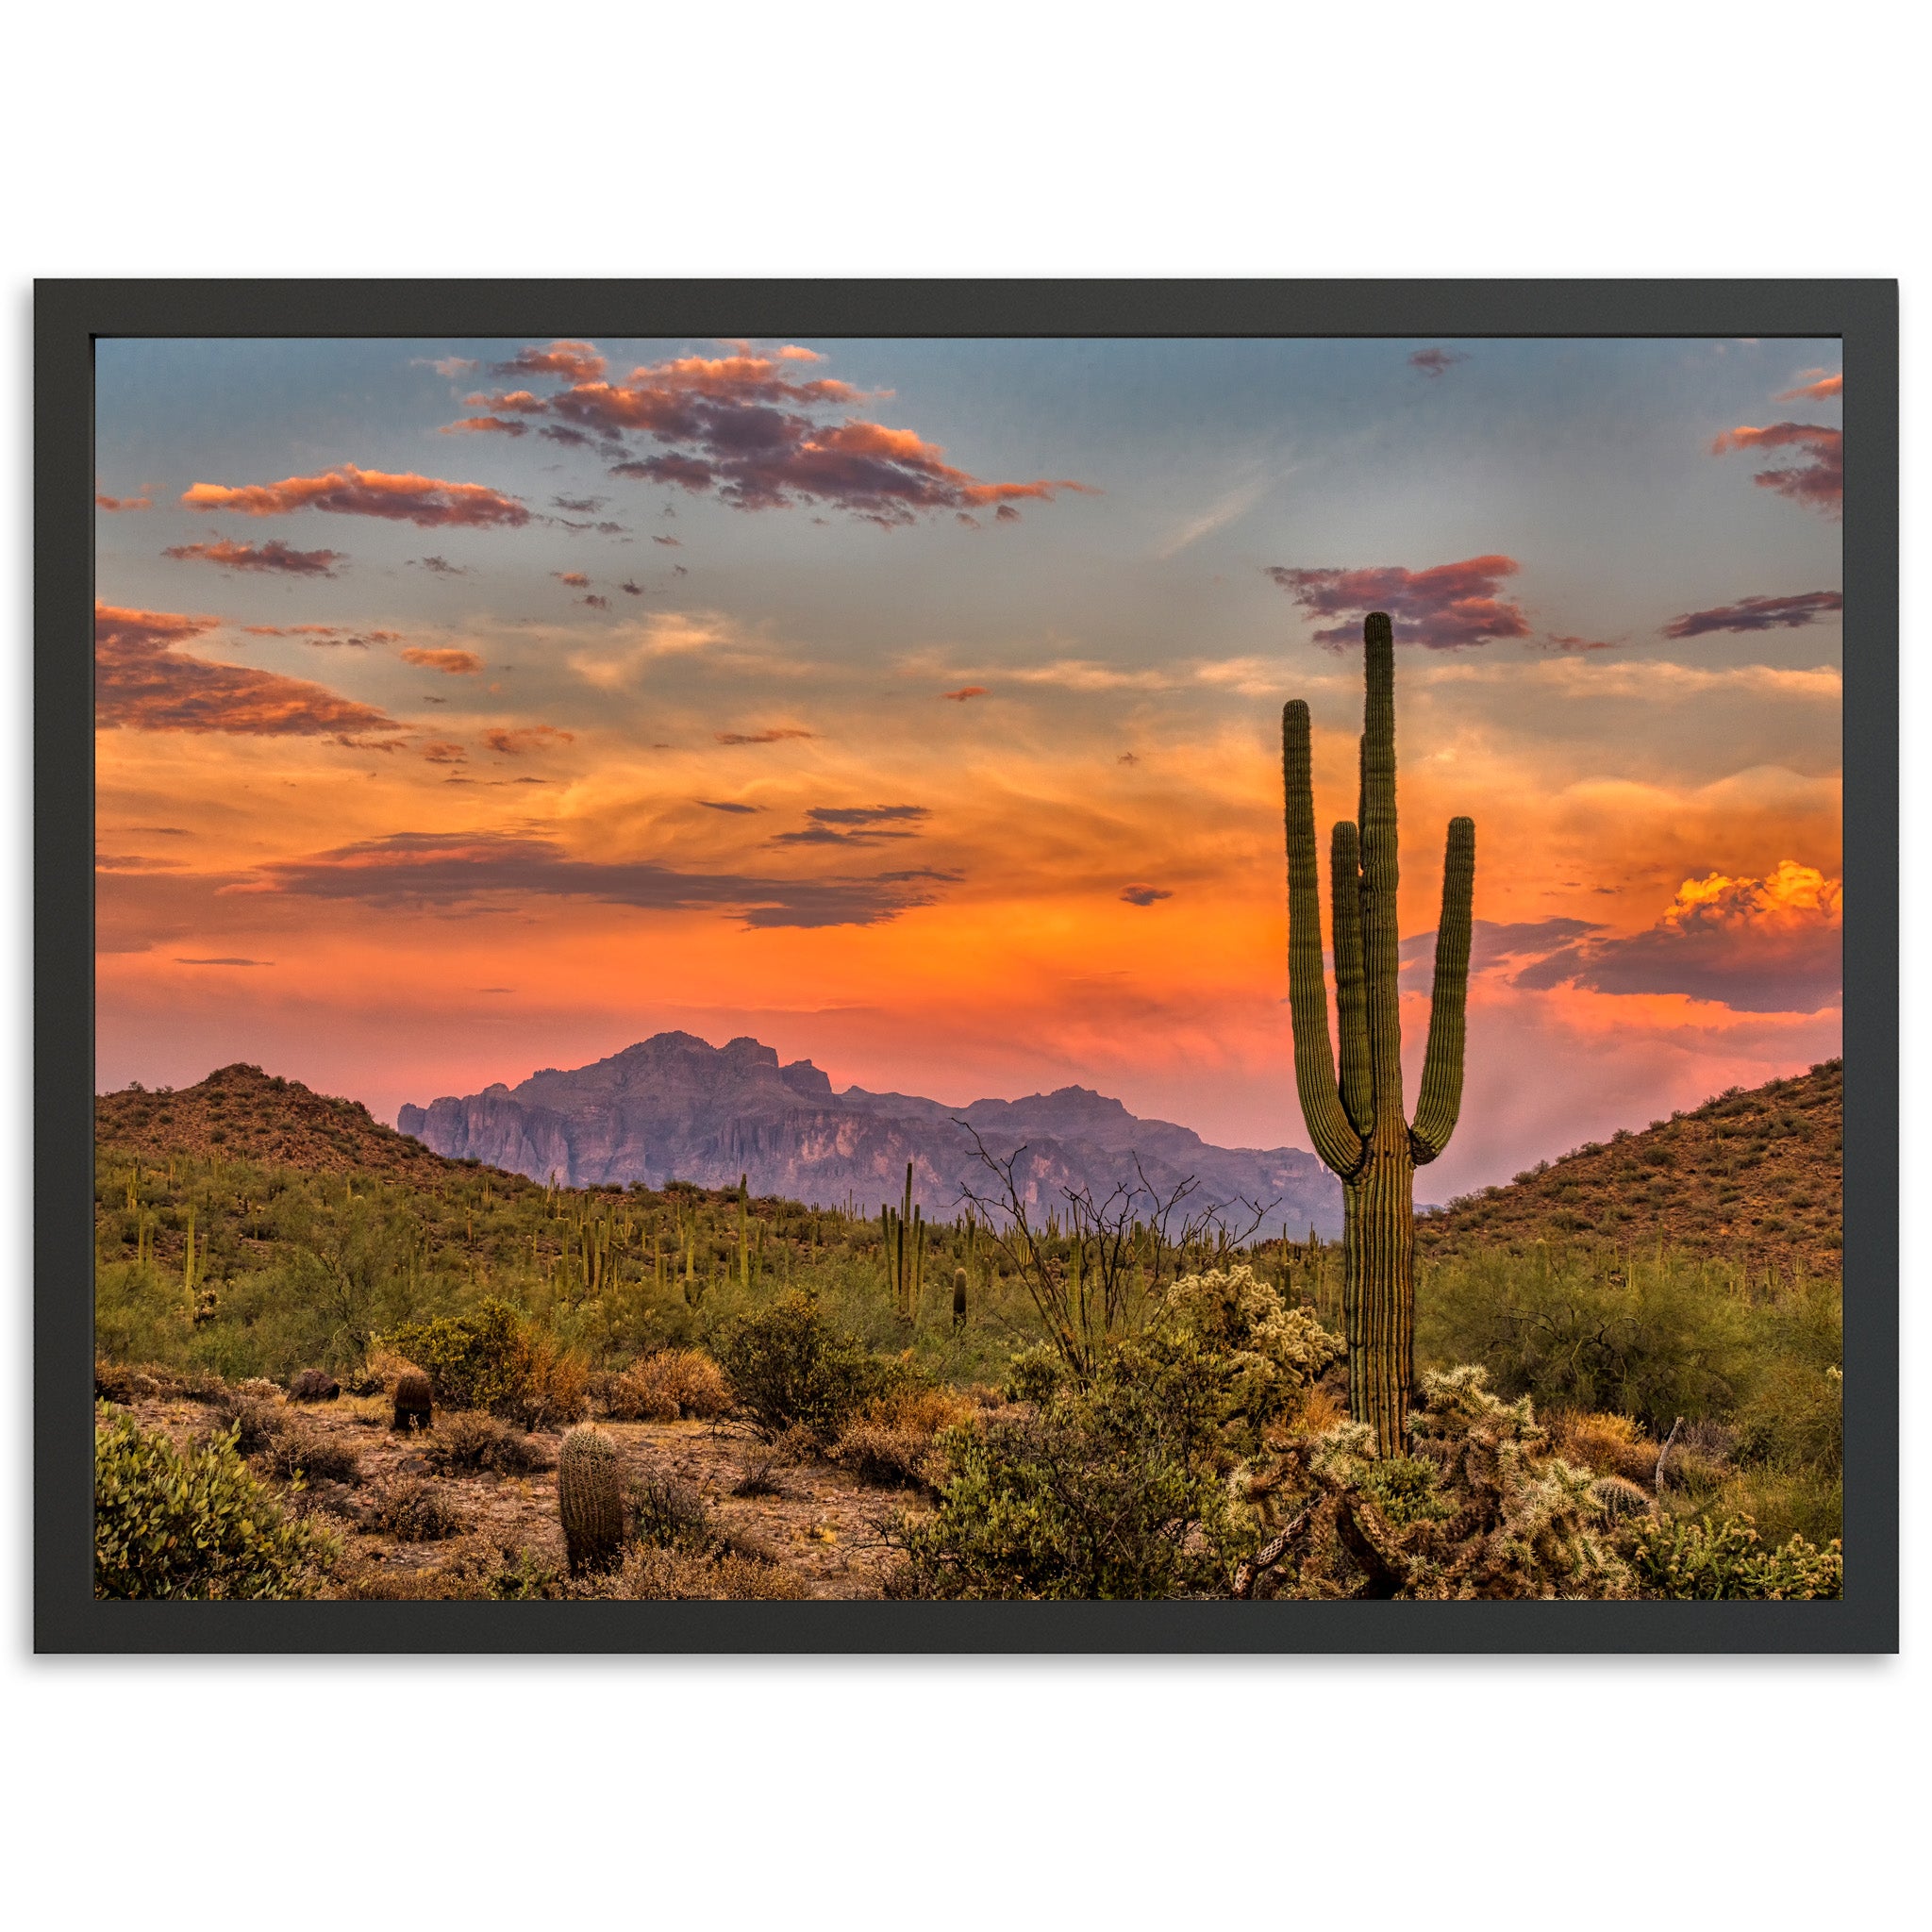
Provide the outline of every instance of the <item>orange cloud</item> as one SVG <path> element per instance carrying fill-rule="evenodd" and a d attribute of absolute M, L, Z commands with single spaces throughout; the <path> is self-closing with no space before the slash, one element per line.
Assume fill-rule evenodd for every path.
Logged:
<path fill-rule="evenodd" d="M 1703 879 L 1685 879 L 1654 926 L 1628 937 L 1587 938 L 1571 941 L 1515 976 L 1515 986 L 1535 989 L 1569 984 L 1606 993 L 1682 994 L 1748 1012 L 1814 1012 L 1833 1003 L 1841 994 L 1842 881 L 1787 858 L 1769 875 L 1751 879 L 1712 873 Z"/>
<path fill-rule="evenodd" d="M 267 736 L 346 734 L 396 727 L 384 713 L 313 683 L 247 667 L 224 665 L 181 653 L 174 647 L 215 628 L 218 619 L 95 605 L 95 705 L 97 728 L 124 727 L 142 731 L 176 730 Z"/>
<path fill-rule="evenodd" d="M 564 585 L 574 588 L 586 588 L 589 584 L 590 580 L 585 573 L 574 572 L 554 572 L 550 574 Z"/>
<path fill-rule="evenodd" d="M 506 756 L 520 756 L 526 751 L 541 748 L 551 743 L 566 743 L 574 741 L 575 733 L 545 724 L 518 728 L 492 727 L 484 732 L 484 741 L 491 750 Z"/>
<path fill-rule="evenodd" d="M 348 464 L 316 476 L 286 478 L 275 484 L 231 487 L 197 482 L 182 494 L 181 502 L 190 508 L 230 511 L 250 516 L 280 515 L 307 508 L 405 521 L 423 526 L 520 526 L 529 521 L 529 510 L 519 501 L 480 484 L 445 481 L 411 474 L 382 473 Z"/>
<path fill-rule="evenodd" d="M 449 675 L 466 675 L 479 673 L 483 668 L 483 660 L 477 654 L 458 648 L 440 648 L 408 647 L 399 654 L 403 662 Z"/>
<path fill-rule="evenodd" d="M 146 510 L 152 508 L 152 498 L 146 495 L 131 498 L 118 498 L 111 495 L 96 492 L 94 499 L 95 506 L 102 510 L 115 513 Z"/>
<path fill-rule="evenodd" d="M 1842 431 L 1825 425 L 1786 422 L 1764 426 L 1740 425 L 1717 437 L 1710 449 L 1715 456 L 1730 450 L 1793 448 L 1803 453 L 1804 460 L 1790 467 L 1769 469 L 1756 473 L 1753 483 L 1829 515 L 1841 514 L 1843 491 Z"/>
<path fill-rule="evenodd" d="M 463 762 L 465 758 L 465 747 L 459 742 L 433 741 L 422 745 L 420 755 L 428 762 L 444 764 Z"/>
<path fill-rule="evenodd" d="M 445 435 L 464 433 L 499 433 L 520 438 L 527 433 L 528 425 L 524 423 L 492 415 L 479 415 L 442 425 L 439 432 Z"/>
<path fill-rule="evenodd" d="M 1824 375 L 1821 372 L 1807 372 L 1817 375 L 1817 379 L 1785 391 L 1778 392 L 1774 399 L 1781 401 L 1799 400 L 1825 400 L 1841 395 L 1843 379 L 1841 375 Z"/>
<path fill-rule="evenodd" d="M 987 688 L 974 685 L 968 685 L 954 691 L 940 694 L 943 699 L 960 703 L 987 694 Z"/>
<path fill-rule="evenodd" d="M 808 740 L 816 735 L 810 731 L 800 727 L 773 727 L 754 733 L 718 732 L 713 734 L 717 743 L 733 746 L 772 743 L 791 740 Z"/>
<path fill-rule="evenodd" d="M 607 367 L 606 358 L 589 342 L 566 339 L 553 341 L 547 349 L 525 348 L 510 361 L 494 365 L 494 373 L 501 375 L 561 375 L 575 380 L 587 380 L 601 375 Z"/>
<path fill-rule="evenodd" d="M 336 565 L 346 560 L 344 554 L 327 549 L 306 551 L 294 549 L 275 539 L 259 546 L 225 540 L 168 547 L 160 554 L 178 560 L 205 560 L 225 569 L 300 575 L 334 576 Z"/>
<path fill-rule="evenodd" d="M 350 632 L 337 626 L 309 624 L 286 626 L 267 625 L 243 625 L 243 633 L 250 636 L 291 637 L 320 646 L 349 646 L 358 648 L 393 643 L 402 634 L 393 630 L 376 629 L 364 632 Z"/>

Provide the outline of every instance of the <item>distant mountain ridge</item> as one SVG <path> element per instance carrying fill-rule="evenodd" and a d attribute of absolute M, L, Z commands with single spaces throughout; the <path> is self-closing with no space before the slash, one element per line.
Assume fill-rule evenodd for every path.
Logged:
<path fill-rule="evenodd" d="M 967 1122 L 1002 1158 L 1026 1149 L 1015 1172 L 1030 1203 L 1044 1211 L 1071 1186 L 1104 1199 L 1118 1183 L 1134 1183 L 1136 1159 L 1151 1186 L 1163 1193 L 1192 1177 L 1191 1208 L 1247 1202 L 1268 1208 L 1268 1224 L 1335 1238 L 1341 1230 L 1341 1184 L 1310 1153 L 1296 1149 L 1224 1149 L 1175 1124 L 1135 1118 L 1119 1101 L 1077 1086 L 1014 1101 L 982 1099 L 958 1108 L 921 1096 L 833 1088 L 808 1058 L 781 1065 L 775 1050 L 745 1036 L 716 1049 L 691 1034 L 668 1031 L 578 1070 L 541 1069 L 521 1083 L 400 1108 L 397 1127 L 436 1152 L 574 1186 L 685 1179 L 708 1187 L 733 1186 L 743 1173 L 753 1192 L 874 1212 L 881 1201 L 899 1198 L 908 1159 L 914 1166 L 914 1198 L 929 1214 L 953 1215 L 967 1186 L 985 1194 L 991 1177 L 977 1159 Z"/>

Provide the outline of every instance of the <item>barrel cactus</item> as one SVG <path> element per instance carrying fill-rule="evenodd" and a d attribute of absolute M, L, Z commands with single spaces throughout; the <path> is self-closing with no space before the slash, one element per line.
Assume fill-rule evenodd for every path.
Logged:
<path fill-rule="evenodd" d="M 963 1327 L 967 1318 L 968 1274 L 965 1267 L 959 1267 L 955 1270 L 952 1311 L 954 1327 Z"/>
<path fill-rule="evenodd" d="M 587 1424 L 574 1427 L 564 1438 L 558 1463 L 558 1503 L 569 1567 L 573 1573 L 608 1568 L 616 1559 L 623 1541 L 623 1511 L 620 1467 L 613 1442 L 607 1434 Z"/>
<path fill-rule="evenodd" d="M 428 1376 L 419 1369 L 409 1369 L 398 1376 L 393 1398 L 393 1425 L 396 1430 L 427 1429 L 433 1425 L 433 1393 Z"/>
<path fill-rule="evenodd" d="M 1334 825 L 1330 851 L 1340 1074 L 1330 1029 L 1320 911 L 1308 706 L 1295 699 L 1283 708 L 1283 748 L 1288 871 L 1290 998 L 1297 1092 L 1315 1153 L 1342 1178 L 1344 1201 L 1344 1304 L 1352 1419 L 1372 1427 L 1378 1455 L 1405 1454 L 1407 1411 L 1414 1377 L 1414 1172 L 1445 1149 L 1458 1116 L 1463 1080 L 1465 1016 L 1474 863 L 1474 826 L 1466 816 L 1449 821 L 1427 1044 L 1415 1117 L 1406 1119 L 1401 1058 L 1392 625 L 1387 613 L 1372 612 L 1365 618 L 1366 717 L 1360 743 L 1358 820 Z"/>

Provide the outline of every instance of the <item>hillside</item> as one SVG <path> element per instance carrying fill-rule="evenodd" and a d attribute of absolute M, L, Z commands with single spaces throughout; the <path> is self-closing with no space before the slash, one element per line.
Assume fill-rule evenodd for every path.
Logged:
<path fill-rule="evenodd" d="M 1842 1248 L 1842 1061 L 1834 1058 L 1797 1076 L 1724 1094 L 1639 1132 L 1619 1131 L 1607 1144 L 1590 1144 L 1418 1220 L 1418 1245 L 1424 1256 L 1444 1256 L 1480 1245 L 1519 1251 L 1538 1241 L 1610 1240 L 1620 1245 L 1665 1245 L 1760 1269 L 1838 1274 Z"/>
<path fill-rule="evenodd" d="M 354 1173 L 424 1181 L 457 1165 L 376 1120 L 358 1102 L 315 1093 L 297 1081 L 265 1074 L 258 1066 L 240 1062 L 215 1071 L 195 1086 L 149 1091 L 138 1086 L 96 1097 L 96 1142 L 154 1161 L 184 1155 L 202 1159 L 243 1160 L 315 1173 Z"/>
<path fill-rule="evenodd" d="M 807 1059 L 782 1065 L 774 1049 L 744 1037 L 717 1049 L 691 1034 L 672 1031 L 578 1070 L 543 1069 L 520 1084 L 401 1108 L 399 1126 L 445 1157 L 471 1157 L 541 1182 L 554 1175 L 567 1186 L 664 1185 L 675 1176 L 708 1188 L 733 1187 L 743 1174 L 753 1193 L 876 1214 L 880 1201 L 897 1198 L 908 1161 L 914 1172 L 914 1198 L 929 1216 L 957 1213 L 964 1188 L 987 1191 L 991 1178 L 977 1159 L 970 1127 L 1002 1158 L 1026 1149 L 1016 1172 L 1024 1194 L 1041 1209 L 1061 1206 L 1063 1188 L 1088 1189 L 1101 1202 L 1120 1184 L 1135 1185 L 1137 1161 L 1150 1187 L 1164 1195 L 1191 1178 L 1197 1184 L 1190 1205 L 1201 1208 L 1246 1201 L 1267 1208 L 1267 1224 L 1335 1238 L 1342 1228 L 1340 1183 L 1302 1149 L 1220 1149 L 1175 1124 L 1134 1117 L 1119 1101 L 1077 1086 L 1018 1100 L 980 1099 L 959 1108 L 915 1095 L 833 1089 L 828 1076 Z"/>

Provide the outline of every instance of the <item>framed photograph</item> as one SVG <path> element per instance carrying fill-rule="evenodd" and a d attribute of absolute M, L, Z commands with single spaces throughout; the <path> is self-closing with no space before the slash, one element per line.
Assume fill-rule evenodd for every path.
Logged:
<path fill-rule="evenodd" d="M 1765 283 L 42 283 L 37 295 L 37 1647 L 44 1651 L 1890 1651 L 1897 1635 L 1896 285 Z"/>

